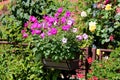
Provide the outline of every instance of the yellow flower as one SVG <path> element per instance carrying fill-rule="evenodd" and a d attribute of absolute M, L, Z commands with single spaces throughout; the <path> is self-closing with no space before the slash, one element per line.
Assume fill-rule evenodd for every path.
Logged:
<path fill-rule="evenodd" d="M 111 6 L 112 5 L 108 4 L 105 6 L 105 10 L 111 10 Z"/>
<path fill-rule="evenodd" d="M 97 50 L 96 54 L 99 55 L 100 55 L 100 49 L 97 49 Z"/>
<path fill-rule="evenodd" d="M 89 22 L 89 30 L 92 32 L 94 32 L 96 28 L 96 22 Z"/>

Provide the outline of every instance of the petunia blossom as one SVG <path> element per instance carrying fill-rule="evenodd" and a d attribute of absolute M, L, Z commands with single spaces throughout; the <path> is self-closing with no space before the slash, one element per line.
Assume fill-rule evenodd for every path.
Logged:
<path fill-rule="evenodd" d="M 30 16 L 29 21 L 33 22 L 37 22 L 37 18 L 34 16 Z"/>
<path fill-rule="evenodd" d="M 63 8 L 61 6 L 57 11 L 58 13 L 62 13 L 63 12 Z"/>
<path fill-rule="evenodd" d="M 82 35 L 85 40 L 88 39 L 88 35 L 85 33 Z"/>
<path fill-rule="evenodd" d="M 52 35 L 56 35 L 57 33 L 57 29 L 55 28 L 51 28 L 50 32 Z"/>
<path fill-rule="evenodd" d="M 74 33 L 78 32 L 78 29 L 77 28 L 73 28 L 72 31 Z"/>
<path fill-rule="evenodd" d="M 24 22 L 24 27 L 27 28 L 29 23 L 28 20 L 25 24 Z"/>
<path fill-rule="evenodd" d="M 71 28 L 70 27 L 69 25 L 64 25 L 66 26 L 62 26 L 62 30 L 67 31 Z"/>
<path fill-rule="evenodd" d="M 70 17 L 71 16 L 71 12 L 70 11 L 66 11 L 65 16 L 66 17 Z"/>
<path fill-rule="evenodd" d="M 62 43 L 65 43 L 63 44 L 67 43 L 67 38 L 62 38 Z"/>
<path fill-rule="evenodd" d="M 70 26 L 73 24 L 73 20 L 68 20 L 67 23 L 67 25 L 71 25 Z"/>
<path fill-rule="evenodd" d="M 23 33 L 23 38 L 27 38 L 28 36 L 28 34 L 27 33 Z"/>
<path fill-rule="evenodd" d="M 35 30 L 35 33 L 39 35 L 41 32 L 40 30 Z"/>
<path fill-rule="evenodd" d="M 76 37 L 79 41 L 83 40 L 83 36 L 81 35 L 77 35 Z"/>
<path fill-rule="evenodd" d="M 40 34 L 40 37 L 43 38 L 45 37 L 45 33 L 44 32 Z"/>
<path fill-rule="evenodd" d="M 30 28 L 31 30 L 37 28 L 38 27 L 38 23 L 36 22 L 32 24 Z"/>
<path fill-rule="evenodd" d="M 61 17 L 61 22 L 64 23 L 66 22 L 66 18 L 65 17 Z"/>

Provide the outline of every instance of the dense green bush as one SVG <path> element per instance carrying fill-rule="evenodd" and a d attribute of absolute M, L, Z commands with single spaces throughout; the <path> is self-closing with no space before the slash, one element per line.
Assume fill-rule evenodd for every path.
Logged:
<path fill-rule="evenodd" d="M 40 80 L 43 78 L 42 72 L 43 74 L 42 66 L 41 62 L 36 61 L 35 57 L 34 56 L 34 55 L 29 48 L 21 47 L 22 48 L 13 47 L 15 48 L 11 47 L 13 48 L 6 50 L 6 52 L 1 54 L 0 55 L 0 79 L 3 80 L 17 80 L 15 79 L 20 80 L 29 80 L 33 79 Z"/>
<path fill-rule="evenodd" d="M 12 3 L 11 8 L 11 14 L 15 16 L 16 19 L 23 22 L 27 20 L 28 20 L 29 16 L 32 15 L 33 15 L 39 18 L 42 18 L 43 15 L 50 14 L 54 13 L 56 9 L 55 6 L 54 2 L 51 0 L 12 0 L 11 3 L 12 1 L 11 5 Z"/>

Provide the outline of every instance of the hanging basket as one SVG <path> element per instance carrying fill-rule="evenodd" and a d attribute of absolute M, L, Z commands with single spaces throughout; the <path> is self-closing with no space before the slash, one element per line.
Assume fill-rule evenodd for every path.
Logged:
<path fill-rule="evenodd" d="M 63 70 L 74 70 L 78 68 L 79 68 L 80 64 L 81 64 L 79 59 L 69 60 L 64 60 L 59 62 L 55 62 L 50 59 L 43 59 L 43 63 L 45 68 L 51 68 Z"/>

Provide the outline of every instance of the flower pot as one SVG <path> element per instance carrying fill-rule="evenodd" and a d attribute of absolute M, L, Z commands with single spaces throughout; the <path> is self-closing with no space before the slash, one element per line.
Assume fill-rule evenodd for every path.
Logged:
<path fill-rule="evenodd" d="M 79 59 L 69 60 L 65 60 L 58 62 L 53 61 L 50 59 L 43 59 L 43 63 L 45 68 L 51 68 L 63 70 L 74 70 L 78 68 L 79 68 L 80 65 L 81 64 L 80 61 Z M 80 64 L 79 64 L 79 63 L 80 63 Z"/>

